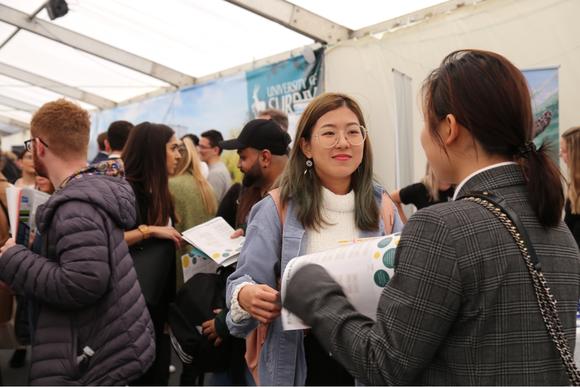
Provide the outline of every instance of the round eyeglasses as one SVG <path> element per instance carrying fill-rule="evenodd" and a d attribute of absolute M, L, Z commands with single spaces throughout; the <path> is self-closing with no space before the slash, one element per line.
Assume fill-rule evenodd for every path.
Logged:
<path fill-rule="evenodd" d="M 319 144 L 324 148 L 333 148 L 338 144 L 342 135 L 351 146 L 359 146 L 363 144 L 367 137 L 367 132 L 366 128 L 360 125 L 352 125 L 343 130 L 331 127 L 323 127 L 315 136 L 318 140 Z"/>

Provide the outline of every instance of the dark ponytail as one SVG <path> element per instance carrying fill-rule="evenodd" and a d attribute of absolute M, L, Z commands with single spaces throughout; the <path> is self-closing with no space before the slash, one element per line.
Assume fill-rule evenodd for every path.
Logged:
<path fill-rule="evenodd" d="M 532 150 L 527 154 L 520 157 L 519 163 L 523 170 L 527 183 L 527 187 L 529 192 L 530 204 L 534 210 L 541 224 L 545 226 L 556 226 L 560 221 L 565 198 L 564 197 L 561 175 L 559 169 L 549 156 L 547 151 L 546 146 L 542 145 L 538 150 Z"/>
<path fill-rule="evenodd" d="M 436 129 L 447 114 L 453 114 L 458 122 L 469 131 L 489 155 L 500 155 L 519 162 L 526 178 L 530 203 L 542 226 L 555 226 L 560 221 L 564 200 L 561 176 L 554 162 L 548 157 L 544 146 L 536 150 L 532 142 L 534 125 L 530 94 L 526 80 L 521 71 L 501 55 L 492 52 L 477 50 L 461 50 L 450 53 L 443 61 L 439 68 L 433 71 L 423 84 L 424 102 L 427 125 L 432 136 L 443 144 Z"/>

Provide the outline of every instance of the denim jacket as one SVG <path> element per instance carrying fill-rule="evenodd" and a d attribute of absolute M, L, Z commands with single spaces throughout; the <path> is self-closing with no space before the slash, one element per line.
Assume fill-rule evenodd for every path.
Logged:
<path fill-rule="evenodd" d="M 239 258 L 236 271 L 230 276 L 227 282 L 226 306 L 230 309 L 232 294 L 238 285 L 244 282 L 264 284 L 276 289 L 278 279 L 291 259 L 305 254 L 305 229 L 296 216 L 294 203 L 290 201 L 287 206 L 285 223 L 282 236 L 280 220 L 274 201 L 268 196 L 254 206 L 250 214 L 246 240 Z M 279 317 L 270 326 L 264 346 L 261 353 L 259 365 L 260 385 L 304 385 L 306 380 L 306 364 L 302 331 L 284 331 Z M 245 337 L 258 326 L 258 321 L 252 318 L 235 323 L 228 312 L 226 320 L 231 334 L 238 337 Z M 359 233 L 361 238 L 385 235 L 382 218 L 380 219 L 379 230 Z M 399 232 L 404 227 L 395 208 L 393 232 Z M 380 207 L 383 189 L 375 185 L 375 199 Z"/>

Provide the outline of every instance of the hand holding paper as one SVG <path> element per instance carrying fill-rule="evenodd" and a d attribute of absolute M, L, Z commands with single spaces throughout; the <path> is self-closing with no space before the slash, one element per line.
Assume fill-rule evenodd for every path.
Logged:
<path fill-rule="evenodd" d="M 237 261 L 237 257 L 240 252 L 245 239 L 244 237 L 232 239 L 229 237 L 234 233 L 234 229 L 221 217 L 216 218 L 187 230 L 182 233 L 183 237 L 186 241 L 205 253 L 209 257 L 215 261 L 218 265 L 227 266 Z"/>
<path fill-rule="evenodd" d="M 358 311 L 375 320 L 379 297 L 384 287 L 394 274 L 394 260 L 396 247 L 400 238 L 398 233 L 388 236 L 369 239 L 328 251 L 295 258 L 289 262 L 283 274 L 281 294 L 284 301 L 289 282 L 300 268 L 308 264 L 313 263 L 322 266 L 328 273 L 341 287 L 348 299 Z M 285 330 L 305 329 L 309 328 L 299 318 L 283 308 L 282 313 L 282 322 Z"/>

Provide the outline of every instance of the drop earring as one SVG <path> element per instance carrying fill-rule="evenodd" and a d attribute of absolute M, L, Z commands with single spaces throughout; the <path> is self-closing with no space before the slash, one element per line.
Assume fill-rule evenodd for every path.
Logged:
<path fill-rule="evenodd" d="M 306 175 L 309 171 L 310 173 L 313 166 L 313 162 L 311 158 L 307 159 L 305 163 L 306 167 L 304 171 L 304 175 Z"/>

